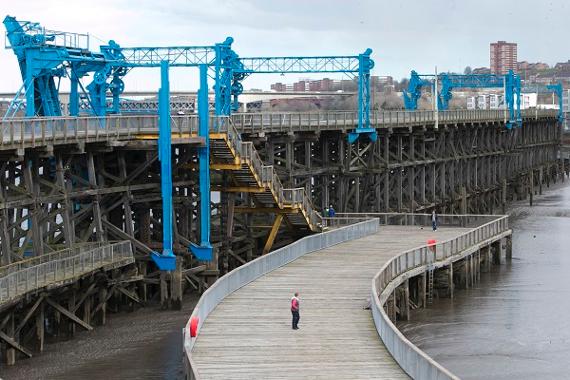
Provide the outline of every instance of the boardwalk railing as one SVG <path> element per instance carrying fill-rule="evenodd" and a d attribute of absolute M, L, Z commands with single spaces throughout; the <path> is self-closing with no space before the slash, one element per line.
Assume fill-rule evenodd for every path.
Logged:
<path fill-rule="evenodd" d="M 338 213 L 334 218 L 324 218 L 324 225 L 330 227 L 335 227 L 345 225 L 358 218 L 365 219 L 373 218 L 378 219 L 380 225 L 387 225 L 398 226 L 396 225 L 409 226 L 413 225 L 432 228 L 431 214 L 399 213 Z M 438 224 L 443 226 L 452 227 L 475 228 L 492 221 L 496 220 L 498 216 L 470 214 L 462 215 L 442 214 L 437 216 Z"/>
<path fill-rule="evenodd" d="M 29 292 L 47 286 L 67 281 L 107 266 L 126 265 L 135 262 L 130 241 L 124 241 L 111 244 L 88 245 L 47 254 L 5 266 L 0 268 L 0 306 Z"/>
<path fill-rule="evenodd" d="M 326 111 L 312 113 L 308 112 L 268 113 L 245 113 L 231 115 L 232 121 L 238 130 L 249 133 L 270 132 L 313 131 L 339 129 L 346 130 L 354 128 L 358 122 L 358 114 L 353 111 Z M 428 110 L 420 110 L 416 111 L 372 111 L 370 120 L 372 125 L 380 128 L 384 126 L 389 127 L 405 126 L 421 124 L 433 124 L 435 120 L 435 112 Z M 439 123 L 490 122 L 503 122 L 507 120 L 504 110 L 452 110 L 448 111 L 438 111 L 438 118 Z M 557 118 L 557 110 L 524 110 L 520 112 L 523 119 L 536 119 L 544 117 Z"/>
<path fill-rule="evenodd" d="M 221 302 L 229 295 L 240 288 L 268 273 L 308 253 L 329 247 L 347 241 L 360 238 L 377 232 L 379 227 L 377 220 L 371 219 L 330 231 L 305 237 L 289 245 L 258 258 L 228 273 L 219 279 L 209 288 L 204 293 L 193 310 L 191 317 L 183 331 L 184 341 L 184 360 L 187 379 L 199 379 L 199 373 L 192 360 L 192 349 L 197 338 L 190 337 L 190 324 L 193 319 L 198 318 L 198 333 L 208 316 L 215 308 Z"/>
<path fill-rule="evenodd" d="M 460 216 L 440 216 L 440 225 L 446 225 L 445 220 L 455 226 L 459 225 L 468 226 L 479 224 L 469 231 L 454 238 L 446 241 L 437 243 L 434 247 L 423 246 L 409 250 L 393 258 L 386 263 L 373 279 L 371 285 L 371 308 L 374 321 L 378 333 L 388 350 L 398 363 L 413 379 L 459 379 L 409 341 L 395 326 L 386 313 L 383 307 L 391 293 L 409 277 L 415 274 L 414 270 L 424 272 L 427 267 L 441 265 L 466 251 L 479 249 L 478 245 L 493 239 L 497 240 L 508 231 L 508 216 Z M 407 220 L 414 225 L 426 225 L 425 221 L 430 215 L 409 215 Z"/>
<path fill-rule="evenodd" d="M 79 142 L 100 142 L 122 140 L 128 140 L 148 134 L 156 135 L 158 131 L 158 115 L 110 115 L 105 117 L 67 117 L 45 118 L 46 117 L 9 119 L 0 122 L 0 148 L 21 148 L 41 146 L 48 144 L 61 144 Z M 181 137 L 187 137 L 191 135 L 197 135 L 198 127 L 198 119 L 196 115 L 187 115 L 183 116 L 173 116 L 171 126 L 173 134 L 177 134 Z M 218 117 L 212 116 L 210 122 L 212 126 L 222 124 L 228 117 Z"/>
<path fill-rule="evenodd" d="M 158 130 L 158 115 L 109 115 L 105 117 L 93 117 L 17 118 L 0 121 L 0 148 L 9 149 L 43 146 L 47 144 L 81 142 L 100 142 L 130 139 L 145 134 L 156 134 Z M 333 111 L 314 113 L 252 113 L 236 114 L 231 116 L 232 123 L 239 132 L 269 132 L 334 130 L 338 129 L 345 130 L 352 129 L 357 125 L 358 117 L 355 111 Z M 371 124 L 378 128 L 404 126 L 435 123 L 435 111 L 376 111 L 371 114 Z M 453 110 L 438 112 L 439 123 L 454 122 L 467 122 L 504 121 L 504 110 Z M 197 135 L 198 125 L 197 115 L 174 115 L 172 119 L 172 133 L 184 137 L 190 134 Z M 557 117 L 557 110 L 523 110 L 522 115 L 523 119 L 553 118 Z M 226 122 L 227 116 L 212 116 L 210 122 L 213 131 Z"/>

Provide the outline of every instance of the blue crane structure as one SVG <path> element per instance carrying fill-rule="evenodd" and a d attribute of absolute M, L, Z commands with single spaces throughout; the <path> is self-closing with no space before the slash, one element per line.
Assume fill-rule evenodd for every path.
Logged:
<path fill-rule="evenodd" d="M 90 52 L 88 35 L 46 30 L 37 23 L 17 21 L 14 17 L 7 16 L 4 21 L 7 31 L 7 38 L 19 61 L 23 80 L 23 85 L 9 108 L 9 116 L 15 114 L 21 106 L 20 97 L 26 95 L 26 116 L 61 116 L 61 108 L 59 100 L 59 83 L 64 76 L 70 79 L 70 116 L 77 116 L 80 111 L 80 89 L 88 103 L 88 108 L 95 116 L 103 116 L 108 113 L 120 113 L 120 96 L 125 88 L 122 78 L 134 67 L 160 67 L 161 61 L 169 61 L 169 67 L 197 67 L 205 63 L 210 69 L 210 76 L 214 79 L 215 115 L 229 115 L 238 108 L 238 97 L 243 91 L 242 80 L 255 73 L 341 73 L 358 78 L 358 127 L 348 136 L 352 143 L 361 135 L 367 135 L 374 142 L 376 138 L 375 129 L 370 127 L 370 71 L 375 65 L 370 56 L 373 50 L 367 49 L 364 53 L 353 56 L 313 56 L 240 58 L 232 48 L 233 38 L 229 37 L 223 42 L 208 46 L 138 47 L 122 47 L 112 40 L 100 47 L 100 52 Z M 80 78 L 91 74 L 93 79 L 84 89 L 81 83 Z M 112 100 L 108 107 L 107 96 L 110 92 Z"/>
<path fill-rule="evenodd" d="M 560 123 L 564 123 L 563 98 L 563 87 L 561 83 L 546 85 L 538 84 L 534 84 L 524 85 L 521 89 L 521 93 L 552 93 L 557 96 L 558 104 L 558 119 Z"/>
<path fill-rule="evenodd" d="M 26 110 L 25 115 L 29 117 L 38 116 L 61 116 L 61 107 L 59 99 L 59 87 L 62 77 L 69 77 L 71 81 L 71 92 L 77 91 L 80 78 L 91 72 L 95 72 L 104 67 L 107 60 L 103 54 L 90 52 L 88 48 L 89 40 L 87 35 L 46 30 L 37 23 L 24 21 L 17 21 L 15 17 L 8 16 L 3 20 L 7 31 L 7 41 L 17 57 L 23 82 L 9 108 L 7 116 L 14 116 L 23 105 L 19 100 L 21 96 L 25 97 Z M 71 97 L 70 111 L 74 114 L 76 103 L 72 102 L 75 97 Z"/>
<path fill-rule="evenodd" d="M 121 53 L 125 66 L 130 67 L 155 67 L 163 60 L 168 60 L 173 67 L 180 66 L 188 67 L 206 64 L 213 72 L 215 99 L 215 115 L 230 115 L 239 108 L 238 97 L 243 91 L 242 80 L 253 74 L 320 73 L 341 73 L 358 78 L 358 126 L 353 132 L 349 133 L 349 141 L 354 142 L 361 135 L 365 135 L 374 142 L 377 138 L 375 129 L 370 127 L 370 71 L 374 66 L 374 62 L 370 56 L 373 50 L 367 49 L 364 53 L 354 56 L 306 56 L 284 57 L 239 57 L 231 46 L 234 40 L 229 36 L 224 42 L 212 46 L 190 47 L 127 47 L 118 49 Z"/>
<path fill-rule="evenodd" d="M 9 107 L 6 117 L 12 117 L 25 105 L 25 117 L 45 116 L 50 117 L 62 116 L 59 88 L 63 77 L 70 80 L 69 114 L 77 117 L 83 110 L 95 116 L 120 113 L 120 96 L 126 88 L 122 78 L 133 68 L 146 67 L 161 67 L 161 87 L 159 93 L 159 155 L 161 163 L 161 188 L 165 220 L 163 224 L 163 254 L 154 253 L 152 257 L 161 270 L 173 270 L 176 258 L 172 252 L 172 221 L 167 219 L 172 213 L 172 182 L 170 124 L 170 96 L 168 72 L 170 67 L 200 67 L 199 116 L 199 135 L 208 140 L 208 104 L 207 73 L 214 81 L 215 103 L 215 115 L 229 115 L 238 108 L 238 97 L 243 91 L 242 80 L 255 73 L 342 73 L 358 77 L 359 92 L 358 101 L 358 124 L 356 129 L 349 134 L 349 141 L 354 142 L 362 135 L 373 141 L 377 139 L 376 130 L 370 126 L 370 71 L 374 66 L 370 49 L 356 56 L 274 57 L 240 58 L 232 48 L 233 38 L 229 37 L 223 42 L 208 46 L 132 47 L 122 47 L 112 40 L 106 45 L 100 46 L 100 52 L 92 52 L 89 48 L 89 35 L 83 34 L 46 30 L 38 22 L 18 21 L 15 17 L 6 16 L 4 20 L 7 40 L 18 59 L 23 83 Z M 201 244 L 189 247 L 199 260 L 208 261 L 212 259 L 212 248 L 209 240 L 210 220 L 210 187 L 208 161 L 208 148 L 207 143 L 205 149 L 199 148 L 200 166 L 200 184 L 201 204 Z M 81 79 L 88 76 L 92 78 L 88 86 L 83 86 Z M 81 102 L 87 103 L 86 107 L 80 107 Z"/>
<path fill-rule="evenodd" d="M 423 87 L 431 86 L 434 90 L 436 79 L 440 85 L 440 89 L 437 95 L 438 110 L 447 110 L 453 95 L 453 90 L 461 88 L 503 88 L 505 95 L 505 103 L 509 113 L 509 120 L 507 124 L 508 129 L 519 124 L 521 120 L 520 109 L 520 102 L 521 84 L 520 77 L 511 71 L 504 75 L 490 74 L 458 74 L 442 73 L 437 76 L 433 75 L 421 75 L 412 70 L 409 82 L 408 90 L 403 92 L 404 104 L 406 109 L 417 109 L 417 103 L 421 95 L 421 91 Z"/>
<path fill-rule="evenodd" d="M 407 110 L 416 110 L 418 105 L 418 101 L 421 97 L 421 92 L 423 87 L 429 87 L 434 88 L 434 80 L 429 78 L 433 78 L 433 75 L 422 75 L 418 74 L 415 70 L 412 69 L 410 79 L 408 85 L 408 91 L 404 90 L 402 94 L 403 94 L 404 105 Z"/>
<path fill-rule="evenodd" d="M 455 74 L 443 73 L 439 75 L 441 86 L 438 96 L 438 108 L 442 110 L 447 110 L 451 99 L 453 90 L 459 88 L 467 88 L 471 89 L 480 88 L 502 88 L 504 91 L 505 101 L 505 105 L 509 113 L 509 122 L 506 127 L 511 127 L 515 125 L 520 125 L 521 120 L 520 107 L 521 82 L 520 77 L 511 70 L 506 75 L 491 74 Z"/>
<path fill-rule="evenodd" d="M 243 91 L 242 80 L 253 73 L 263 73 L 267 74 L 276 73 L 280 74 L 291 73 L 343 73 L 358 79 L 358 124 L 356 129 L 348 134 L 349 143 L 353 143 L 362 135 L 366 135 L 373 143 L 377 138 L 376 130 L 370 126 L 370 72 L 374 65 L 374 61 L 370 58 L 372 51 L 369 47 L 364 53 L 354 56 L 325 56 L 271 57 L 250 57 L 242 58 L 236 57 L 235 64 L 232 68 L 232 90 L 233 100 L 231 105 L 225 103 L 224 111 L 231 109 L 235 110 L 239 107 L 237 97 Z"/>

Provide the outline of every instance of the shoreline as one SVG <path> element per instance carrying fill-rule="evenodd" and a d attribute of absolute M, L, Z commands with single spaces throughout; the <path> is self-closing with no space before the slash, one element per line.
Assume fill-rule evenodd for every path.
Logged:
<path fill-rule="evenodd" d="M 518 297 L 524 297 L 525 286 L 541 285 L 537 278 L 519 277 L 530 259 L 526 255 L 491 267 L 491 271 L 483 275 L 480 282 L 470 289 L 460 289 L 453 299 L 443 297 L 436 300 L 430 308 L 413 310 L 409 321 L 399 321 L 396 328 L 422 351 L 433 357 L 446 368 L 451 369 L 456 375 L 466 379 L 481 379 L 501 372 L 490 372 L 479 375 L 481 358 L 508 355 L 502 366 L 496 365 L 497 371 L 504 370 L 517 375 L 511 375 L 513 379 L 526 375 L 518 369 L 525 366 L 525 358 L 517 356 L 518 345 L 527 346 L 522 342 L 513 337 L 512 353 L 508 348 L 501 349 L 506 338 L 493 336 L 498 330 L 497 325 L 507 324 L 506 329 L 510 331 L 513 321 L 501 319 L 500 315 L 513 313 L 512 308 L 516 308 Z M 552 202 L 556 202 L 564 190 L 570 188 L 570 183 L 566 182 L 553 185 L 539 196 L 535 196 L 534 203 L 531 207 L 528 200 L 512 202 L 507 212 L 515 240 L 533 243 L 539 233 L 522 227 L 536 223 L 532 218 L 570 218 L 570 206 L 553 207 Z M 478 299 L 484 300 L 481 306 L 484 310 L 470 316 L 469 311 L 478 310 Z M 487 309 L 486 302 L 496 307 L 504 306 L 500 310 Z M 533 357 L 532 346 L 528 345 L 530 351 L 525 351 L 525 357 Z M 500 342 L 498 347 L 488 344 L 495 339 Z M 511 368 L 505 369 L 510 361 L 518 363 Z M 478 331 L 476 335 L 469 334 L 472 331 Z M 487 302 L 488 298 L 496 302 Z M 475 317 L 480 314 L 483 319 Z M 522 295 L 517 295 L 520 290 Z"/>

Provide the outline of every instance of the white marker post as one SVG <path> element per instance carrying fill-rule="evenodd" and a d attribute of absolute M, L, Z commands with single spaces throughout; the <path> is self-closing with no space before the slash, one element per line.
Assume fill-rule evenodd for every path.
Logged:
<path fill-rule="evenodd" d="M 434 125 L 435 130 L 438 130 L 438 79 L 437 66 L 435 66 L 435 73 L 434 92 L 433 96 L 434 102 L 434 110 L 435 110 L 434 114 L 435 126 Z"/>

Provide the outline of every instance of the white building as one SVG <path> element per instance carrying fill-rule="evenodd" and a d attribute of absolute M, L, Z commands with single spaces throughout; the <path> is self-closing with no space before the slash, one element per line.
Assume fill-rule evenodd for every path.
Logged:
<path fill-rule="evenodd" d="M 520 109 L 522 110 L 531 108 L 535 108 L 537 107 L 538 95 L 537 93 L 522 93 L 521 96 Z M 517 96 L 515 93 L 515 105 L 517 101 Z"/>
<path fill-rule="evenodd" d="M 476 109 L 484 110 L 489 109 L 489 96 L 487 95 L 480 95 L 476 96 L 466 97 L 467 103 L 467 109 L 473 110 Z"/>
<path fill-rule="evenodd" d="M 498 109 L 504 109 L 504 95 L 492 94 L 490 95 L 489 96 L 489 109 L 495 110 Z"/>
<path fill-rule="evenodd" d="M 484 110 L 490 109 L 489 108 L 489 103 L 488 105 L 489 96 L 487 95 L 478 95 L 477 98 L 476 103 L 477 105 L 477 109 Z"/>

